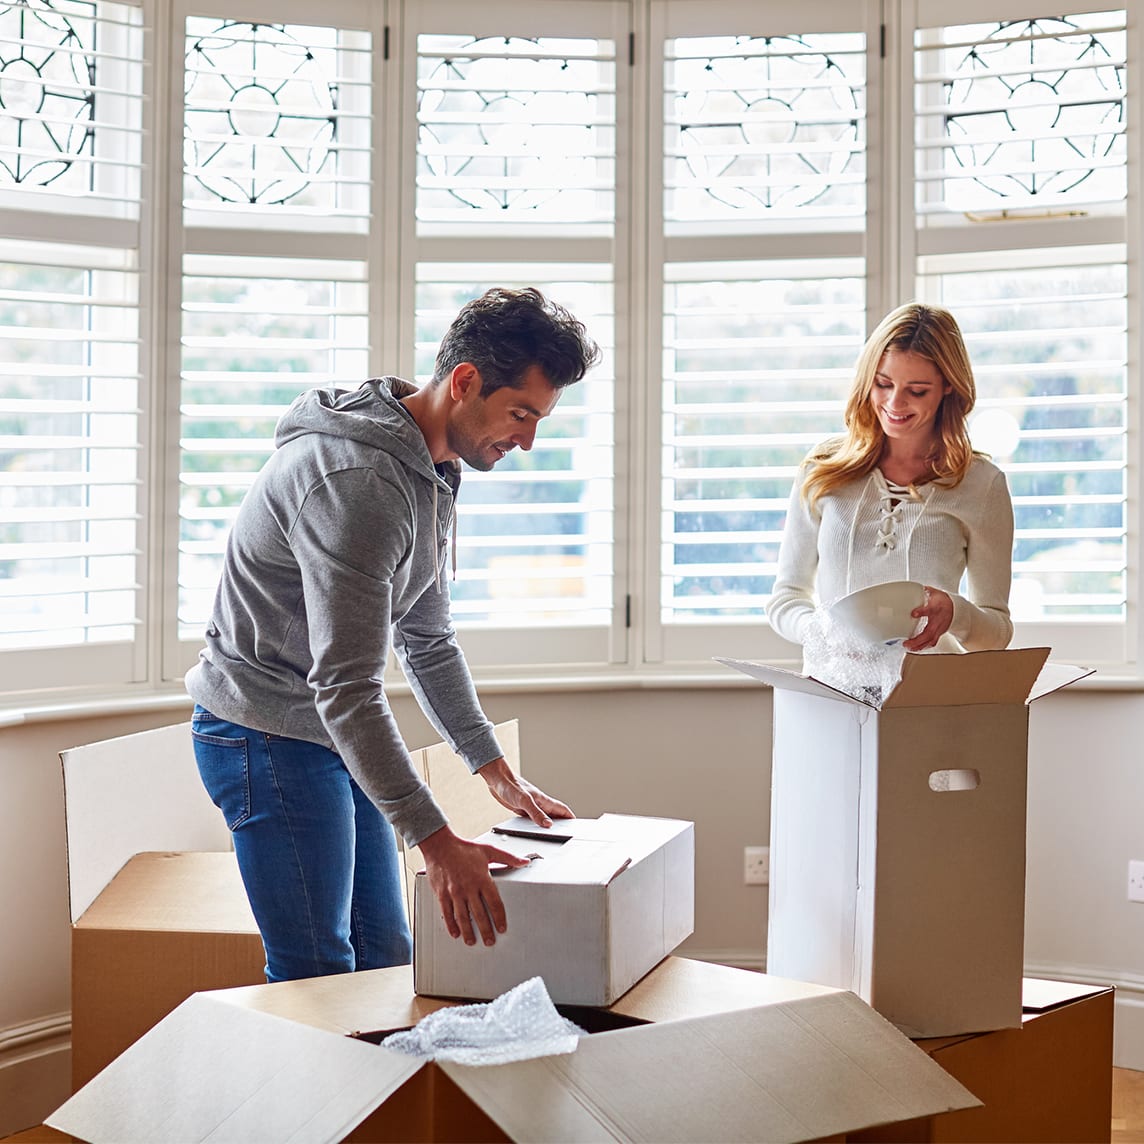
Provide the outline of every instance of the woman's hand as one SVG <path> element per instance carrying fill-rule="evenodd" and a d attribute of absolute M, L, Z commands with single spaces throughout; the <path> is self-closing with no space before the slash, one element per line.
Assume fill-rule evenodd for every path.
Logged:
<path fill-rule="evenodd" d="M 925 586 L 925 603 L 911 612 L 912 617 L 925 620 L 925 624 L 921 631 L 903 643 L 903 649 L 912 652 L 919 652 L 934 647 L 942 635 L 946 633 L 953 621 L 954 611 L 953 602 L 949 594 L 939 589 Z"/>

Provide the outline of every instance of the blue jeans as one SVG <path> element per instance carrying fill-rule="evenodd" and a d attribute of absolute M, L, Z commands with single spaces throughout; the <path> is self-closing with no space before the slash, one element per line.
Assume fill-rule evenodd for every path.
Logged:
<path fill-rule="evenodd" d="M 406 964 L 411 960 L 412 944 L 402 891 L 402 874 L 392 826 L 363 793 L 335 752 L 316 744 L 257 731 L 220 719 L 196 705 L 192 718 L 194 752 L 202 781 L 232 832 L 238 864 L 266 952 L 266 978 L 271 982 Z"/>

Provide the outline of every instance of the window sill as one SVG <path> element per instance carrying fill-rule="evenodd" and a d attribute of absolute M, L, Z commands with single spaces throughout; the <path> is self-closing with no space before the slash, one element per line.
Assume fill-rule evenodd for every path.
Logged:
<path fill-rule="evenodd" d="M 620 669 L 582 672 L 520 675 L 474 673 L 479 694 L 540 694 L 659 690 L 735 690 L 766 685 L 722 665 L 705 666 L 696 664 L 676 669 L 625 671 Z M 124 692 L 82 696 L 50 703 L 29 699 L 23 703 L 0 706 L 0 728 L 27 724 L 54 722 L 148 711 L 190 712 L 191 700 L 181 688 L 160 691 Z M 1069 692 L 1144 692 L 1144 677 L 1127 674 L 1122 667 L 1103 669 L 1068 686 Z M 412 689 L 399 677 L 385 682 L 390 695 L 410 697 Z M 795 667 L 791 664 L 775 662 L 775 666 Z"/>

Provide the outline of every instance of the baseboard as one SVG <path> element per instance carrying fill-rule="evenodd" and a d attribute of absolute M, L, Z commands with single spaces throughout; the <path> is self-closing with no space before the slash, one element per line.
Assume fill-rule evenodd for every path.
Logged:
<path fill-rule="evenodd" d="M 765 972 L 766 952 L 755 949 L 710 949 L 690 948 L 685 945 L 676 951 L 679 956 L 695 960 L 761 972 Z"/>
<path fill-rule="evenodd" d="M 0 1138 L 41 1124 L 71 1093 L 70 1038 L 70 1014 L 65 1013 L 51 1016 L 28 1024 L 0 1030 Z"/>

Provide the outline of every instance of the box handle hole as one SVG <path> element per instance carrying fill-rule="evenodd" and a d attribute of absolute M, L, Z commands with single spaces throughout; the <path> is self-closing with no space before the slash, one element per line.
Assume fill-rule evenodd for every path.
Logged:
<path fill-rule="evenodd" d="M 951 769 L 931 772 L 928 779 L 928 784 L 931 790 L 942 793 L 947 792 L 973 790 L 980 786 L 980 773 L 974 769 Z"/>

